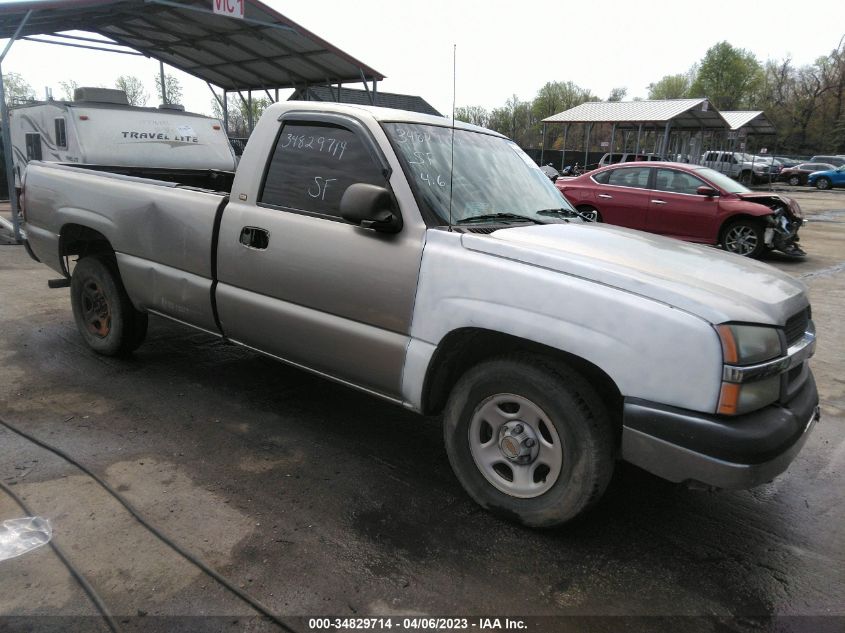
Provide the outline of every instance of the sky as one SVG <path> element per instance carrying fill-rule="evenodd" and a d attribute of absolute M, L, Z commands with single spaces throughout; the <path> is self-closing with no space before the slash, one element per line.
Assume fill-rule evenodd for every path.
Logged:
<path fill-rule="evenodd" d="M 709 0 L 705 3 L 683 0 L 568 2 L 433 0 L 410 2 L 375 0 L 263 0 L 283 14 L 388 77 L 378 85 L 380 91 L 421 95 L 443 114 L 452 112 L 452 45 L 457 45 L 456 105 L 479 105 L 490 109 L 501 106 L 512 94 L 529 101 L 547 81 L 572 81 L 604 99 L 614 87 L 627 87 L 629 98 L 647 96 L 647 85 L 668 74 L 684 72 L 703 57 L 709 47 L 722 40 L 753 52 L 760 60 L 789 58 L 801 66 L 834 49 L 845 34 L 845 26 L 838 19 L 816 20 L 792 1 L 773 0 L 768 3 Z M 15 43 L 3 64 L 3 71 L 21 73 L 42 99 L 48 86 L 56 98 L 61 97 L 60 81 L 72 79 L 83 85 L 112 87 L 119 74 L 133 74 L 144 81 L 151 96 L 159 67 L 156 60 L 20 41 Z M 186 109 L 210 114 L 212 95 L 204 82 L 168 67 L 182 82 Z M 827 2 L 812 4 L 817 14 Z M 148 105 L 158 102 L 153 95 Z"/>

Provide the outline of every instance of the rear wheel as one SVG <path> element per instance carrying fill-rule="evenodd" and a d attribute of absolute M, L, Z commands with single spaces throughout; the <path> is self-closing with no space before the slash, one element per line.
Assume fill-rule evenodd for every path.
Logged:
<path fill-rule="evenodd" d="M 830 179 L 826 177 L 821 177 L 816 180 L 816 185 L 817 189 L 822 190 L 826 190 L 831 188 L 832 183 Z"/>
<path fill-rule="evenodd" d="M 548 527 L 564 523 L 576 517 L 599 499 L 609 483 L 613 468 L 613 434 L 607 410 L 593 388 L 578 374 L 565 365 L 540 356 L 516 355 L 485 362 L 468 371 L 457 383 L 448 401 L 444 418 L 444 438 L 449 459 L 455 474 L 471 497 L 484 508 L 532 527 Z"/>
<path fill-rule="evenodd" d="M 740 175 L 739 181 L 741 184 L 748 185 L 752 183 L 752 175 L 751 171 L 743 171 Z"/>
<path fill-rule="evenodd" d="M 798 176 L 794 175 L 789 177 L 788 183 L 793 186 L 796 186 L 801 184 L 801 180 Z"/>
<path fill-rule="evenodd" d="M 147 314 L 136 310 L 132 304 L 123 286 L 114 260 L 104 254 L 84 258 L 77 263 L 71 279 L 71 301 L 76 325 L 86 344 L 98 353 L 109 356 L 125 355 L 138 348 L 145 338 L 148 321 Z"/>
<path fill-rule="evenodd" d="M 721 245 L 727 251 L 747 257 L 755 258 L 765 251 L 764 234 L 764 229 L 762 224 L 759 220 L 742 218 L 744 219 L 735 220 L 726 225 L 722 234 Z"/>
<path fill-rule="evenodd" d="M 589 205 L 582 205 L 577 207 L 577 210 L 589 219 L 594 222 L 601 222 L 603 221 L 602 217 L 600 213 L 596 208 Z"/>

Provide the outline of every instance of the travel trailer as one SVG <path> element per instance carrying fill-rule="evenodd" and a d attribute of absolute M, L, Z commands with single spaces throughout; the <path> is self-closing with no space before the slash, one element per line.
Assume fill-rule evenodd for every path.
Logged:
<path fill-rule="evenodd" d="M 185 112 L 182 105 L 164 104 L 157 108 L 130 106 L 124 91 L 100 88 L 77 88 L 72 101 L 43 101 L 26 103 L 10 109 L 10 130 L 13 149 L 15 184 L 18 189 L 23 169 L 30 160 L 130 168 L 136 167 L 187 170 L 211 170 L 234 171 L 236 159 L 220 120 L 203 115 Z"/>

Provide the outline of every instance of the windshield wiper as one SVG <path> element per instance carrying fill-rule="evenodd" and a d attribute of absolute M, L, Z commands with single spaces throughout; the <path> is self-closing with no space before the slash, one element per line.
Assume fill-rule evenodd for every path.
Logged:
<path fill-rule="evenodd" d="M 565 217 L 578 217 L 587 222 L 594 222 L 595 220 L 589 216 L 575 209 L 559 208 L 555 209 L 546 209 L 534 212 L 538 215 L 547 216 L 556 216 L 561 217 L 568 222 Z"/>
<path fill-rule="evenodd" d="M 473 216 L 456 221 L 455 224 L 465 224 L 479 222 L 484 222 L 494 220 L 504 220 L 525 221 L 537 224 L 543 224 L 539 220 L 530 217 L 512 213 L 492 213 L 477 216 Z"/>

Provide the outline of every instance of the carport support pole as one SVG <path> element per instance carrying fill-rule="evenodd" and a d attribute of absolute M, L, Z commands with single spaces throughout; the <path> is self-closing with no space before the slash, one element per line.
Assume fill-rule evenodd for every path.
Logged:
<path fill-rule="evenodd" d="M 248 128 L 250 137 L 253 130 L 254 120 L 252 103 L 253 105 L 252 95 L 252 91 L 249 89 L 247 97 L 248 121 Z"/>
<path fill-rule="evenodd" d="M 586 172 L 587 167 L 589 155 L 590 139 L 592 125 L 591 123 L 587 125 L 586 129 L 585 152 L 585 163 L 583 167 Z"/>
<path fill-rule="evenodd" d="M 546 137 L 547 127 L 547 123 L 544 122 L 543 125 L 542 130 L 541 153 L 540 161 L 541 167 L 544 163 L 544 154 Z"/>
<path fill-rule="evenodd" d="M 665 158 L 668 151 L 668 147 L 670 131 L 671 127 L 671 122 L 667 122 L 665 127 L 663 140 L 661 148 L 660 156 Z"/>
<path fill-rule="evenodd" d="M 166 90 L 165 75 L 163 61 L 160 61 L 160 82 L 161 87 L 162 101 L 164 104 L 168 104 L 168 98 Z"/>
<path fill-rule="evenodd" d="M 640 147 L 641 137 L 643 126 L 642 124 L 639 124 L 638 128 L 635 155 L 638 155 L 640 151 Z"/>
<path fill-rule="evenodd" d="M 224 89 L 223 96 L 223 121 L 225 133 L 229 137 L 228 104 L 228 91 Z"/>
<path fill-rule="evenodd" d="M 613 162 L 614 147 L 615 139 L 616 127 L 616 123 L 612 123 L 612 131 L 610 144 L 609 159 L 608 164 L 612 164 Z"/>
<path fill-rule="evenodd" d="M 564 126 L 564 132 L 562 148 L 561 165 L 561 171 L 563 171 L 565 164 L 565 157 L 567 140 L 569 127 L 569 123 Z"/>
<path fill-rule="evenodd" d="M 20 229 L 18 213 L 18 202 L 15 189 L 12 146 L 10 132 L 10 121 L 3 82 L 2 63 L 11 47 L 29 20 L 33 12 L 29 9 L 0 55 L 0 125 L 2 125 L 2 135 L 5 167 L 14 237 L 17 242 L 21 242 L 22 238 Z"/>

